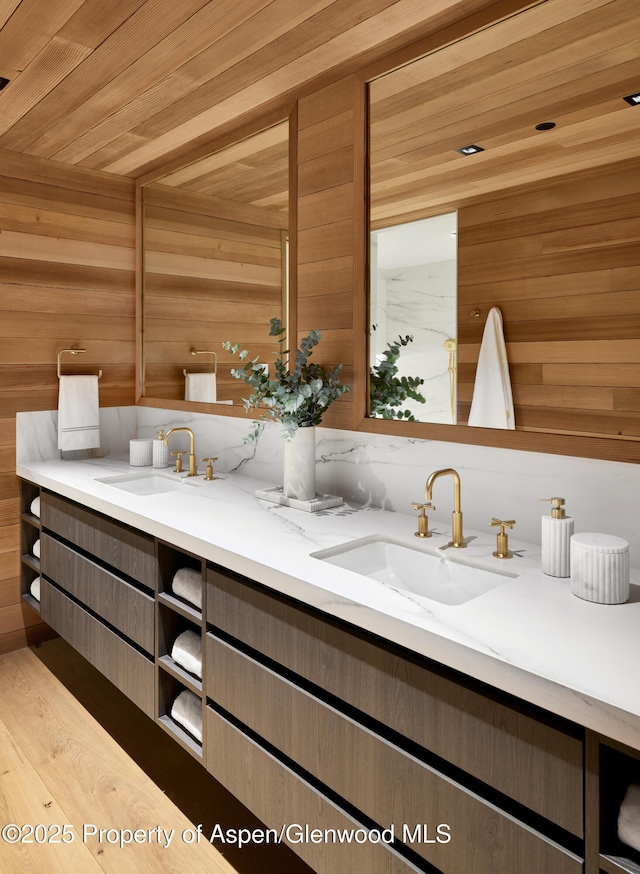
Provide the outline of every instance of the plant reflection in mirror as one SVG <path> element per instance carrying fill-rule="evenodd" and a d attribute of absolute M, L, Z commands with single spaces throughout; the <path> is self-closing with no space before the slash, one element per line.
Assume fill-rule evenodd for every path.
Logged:
<path fill-rule="evenodd" d="M 424 384 L 424 379 L 419 377 L 398 376 L 397 362 L 400 356 L 402 347 L 408 346 L 414 339 L 412 335 L 406 335 L 388 343 L 387 347 L 381 355 L 382 360 L 370 369 L 370 416 L 388 419 L 402 419 L 406 421 L 417 421 L 409 409 L 399 409 L 409 398 L 421 403 L 425 403 L 425 398 L 417 389 Z"/>

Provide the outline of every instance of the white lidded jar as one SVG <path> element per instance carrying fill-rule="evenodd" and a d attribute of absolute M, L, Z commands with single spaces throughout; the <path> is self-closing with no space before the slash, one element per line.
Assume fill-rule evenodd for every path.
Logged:
<path fill-rule="evenodd" d="M 620 537 L 597 533 L 583 533 L 574 535 L 571 540 L 571 561 L 572 565 L 571 586 L 573 594 L 582 599 L 602 604 L 623 604 L 630 598 L 629 542 Z"/>
<path fill-rule="evenodd" d="M 158 429 L 156 438 L 153 442 L 153 468 L 166 468 L 169 464 L 169 450 L 164 441 L 165 435 L 164 430 Z"/>
<path fill-rule="evenodd" d="M 566 499 L 559 497 L 548 499 L 543 499 L 551 502 L 552 508 L 551 515 L 542 515 L 541 541 L 542 571 L 548 575 L 561 578 L 569 578 L 571 573 L 570 556 L 570 546 L 571 538 L 574 532 L 574 518 L 566 516 L 564 505 Z"/>

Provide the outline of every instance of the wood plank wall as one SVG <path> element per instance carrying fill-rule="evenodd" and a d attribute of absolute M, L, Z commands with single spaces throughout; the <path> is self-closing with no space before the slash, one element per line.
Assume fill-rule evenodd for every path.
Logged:
<path fill-rule="evenodd" d="M 191 357 L 191 347 L 214 351 L 218 357 L 217 398 L 240 404 L 249 387 L 230 376 L 230 369 L 238 364 L 238 359 L 222 349 L 222 341 L 235 341 L 266 363 L 272 362 L 277 345 L 269 335 L 269 319 L 282 316 L 282 277 L 283 237 L 288 225 L 287 214 L 281 211 L 183 191 L 159 185 L 143 189 L 145 217 L 145 396 L 184 401 L 185 383 L 183 368 L 193 372 L 210 370 L 213 359 L 209 356 Z"/>
<path fill-rule="evenodd" d="M 589 175 L 568 177 L 533 191 L 523 191 L 459 210 L 459 420 L 467 421 L 483 328 L 490 306 L 499 306 L 503 314 L 517 427 L 640 437 L 640 216 L 640 159 Z M 472 317 L 472 310 L 480 310 L 480 317 Z"/>
<path fill-rule="evenodd" d="M 330 409 L 323 419 L 323 425 L 338 428 L 353 428 L 359 374 L 354 366 L 365 338 L 358 336 L 357 289 L 364 288 L 364 278 L 358 256 L 358 240 L 363 239 L 364 203 L 364 180 L 359 174 L 364 166 L 364 142 L 359 141 L 360 131 L 364 131 L 364 108 L 360 106 L 364 91 L 355 76 L 349 76 L 301 100 L 298 107 L 298 200 L 297 319 L 298 341 L 312 329 L 321 330 L 322 338 L 314 354 L 315 361 L 329 365 L 344 363 L 343 381 L 352 386 L 352 392 L 341 397 Z"/>
<path fill-rule="evenodd" d="M 481 205 L 461 206 L 459 222 L 459 416 L 462 423 L 467 420 L 482 332 L 489 307 L 500 305 L 505 319 L 518 427 L 539 433 L 539 446 L 551 451 L 543 432 L 568 431 L 573 435 L 640 436 L 640 234 L 639 227 L 640 161 L 634 159 L 536 184 Z M 357 381 L 365 372 L 365 275 L 360 240 L 365 240 L 363 195 L 366 183 L 358 177 L 360 91 L 353 76 L 300 100 L 298 138 L 298 339 L 312 327 L 324 333 L 316 358 L 327 363 L 344 362 L 346 380 Z M 330 409 L 322 424 L 348 429 L 357 428 L 366 411 L 357 407 L 365 389 L 348 394 Z M 468 431 L 460 430 L 460 439 L 467 443 Z M 476 308 L 482 312 L 478 319 L 470 315 Z M 622 443 L 620 457 L 627 457 Z M 457 208 L 454 200 L 446 208 Z"/>
<path fill-rule="evenodd" d="M 91 372 L 101 367 L 100 398 L 102 407 L 135 403 L 134 182 L 91 170 L 77 169 L 12 152 L 0 150 L 0 653 L 38 640 L 46 631 L 36 614 L 19 600 L 19 508 L 15 461 L 15 414 L 19 411 L 54 409 L 57 405 L 56 355 L 59 349 L 75 343 L 88 349 L 76 365 L 68 355 L 64 372 Z"/>

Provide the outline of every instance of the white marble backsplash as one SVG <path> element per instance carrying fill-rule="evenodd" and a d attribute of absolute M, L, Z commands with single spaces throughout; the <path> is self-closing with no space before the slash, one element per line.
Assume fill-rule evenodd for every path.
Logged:
<path fill-rule="evenodd" d="M 467 527 L 489 531 L 490 518 L 517 519 L 512 537 L 535 543 L 541 541 L 541 516 L 551 512 L 551 504 L 538 503 L 539 498 L 565 497 L 567 514 L 575 518 L 575 532 L 596 532 L 617 535 L 630 542 L 632 567 L 640 567 L 640 465 L 480 446 L 320 429 L 318 444 L 318 488 L 364 504 L 412 514 L 410 503 L 423 501 L 426 480 L 431 471 L 452 466 L 460 473 L 464 522 Z M 449 525 L 453 504 L 453 486 L 450 477 L 437 480 L 433 490 L 433 502 L 437 510 L 428 515 L 440 532 Z"/>
<path fill-rule="evenodd" d="M 73 460 L 91 457 L 97 458 L 128 453 L 128 441 L 137 436 L 137 407 L 131 407 L 107 407 L 99 409 L 100 448 L 85 450 L 77 450 L 62 453 L 58 448 L 58 410 L 46 411 L 20 412 L 16 414 L 16 460 L 18 464 L 34 461 L 43 461 L 63 458 Z"/>
<path fill-rule="evenodd" d="M 175 427 L 188 426 L 194 433 L 198 467 L 203 467 L 201 459 L 205 457 L 217 457 L 214 467 L 214 471 L 242 473 L 277 483 L 282 483 L 283 452 L 284 440 L 279 427 L 267 426 L 257 443 L 245 443 L 244 439 L 251 429 L 251 419 L 243 416 L 231 417 L 138 407 L 137 437 L 155 437 L 158 429 L 168 430 Z M 189 449 L 189 434 L 181 433 L 170 436 L 170 450 Z"/>
<path fill-rule="evenodd" d="M 640 465 L 563 456 L 319 428 L 317 432 L 317 483 L 319 492 L 336 494 L 358 504 L 407 514 L 407 536 L 415 529 L 411 501 L 422 501 L 427 475 L 438 468 L 454 467 L 461 475 L 464 522 L 469 529 L 488 530 L 490 518 L 517 519 L 513 538 L 540 544 L 541 516 L 550 513 L 550 506 L 536 500 L 560 495 L 566 499 L 567 514 L 575 517 L 575 533 L 592 532 L 617 535 L 630 542 L 631 566 L 640 567 Z M 282 483 L 283 440 L 279 427 L 269 424 L 257 444 L 242 442 L 251 425 L 247 416 L 227 417 L 141 407 L 101 409 L 102 449 L 88 451 L 94 458 L 97 454 L 127 456 L 129 438 L 155 436 L 157 430 L 186 425 L 194 431 L 199 466 L 203 456 L 218 456 L 215 469 L 221 473 L 233 471 L 278 484 Z M 17 414 L 18 463 L 59 458 L 56 412 L 21 413 Z M 437 510 L 430 514 L 432 527 L 442 532 L 449 530 L 453 491 L 450 478 L 437 481 L 432 498 Z M 188 434 L 171 435 L 171 449 L 188 449 Z"/>

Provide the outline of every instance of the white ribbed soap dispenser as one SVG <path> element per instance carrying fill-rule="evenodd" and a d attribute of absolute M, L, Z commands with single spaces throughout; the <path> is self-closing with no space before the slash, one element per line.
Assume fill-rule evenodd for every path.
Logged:
<path fill-rule="evenodd" d="M 162 429 L 158 429 L 156 438 L 153 442 L 153 468 L 166 468 L 169 463 L 169 451 L 164 442 L 165 433 Z"/>
<path fill-rule="evenodd" d="M 542 570 L 545 574 L 562 578 L 570 578 L 570 541 L 574 531 L 574 521 L 572 517 L 567 517 L 564 510 L 565 499 L 560 497 L 541 500 L 551 501 L 552 508 L 551 515 L 542 515 L 541 542 Z"/>

